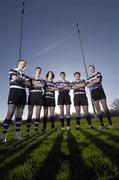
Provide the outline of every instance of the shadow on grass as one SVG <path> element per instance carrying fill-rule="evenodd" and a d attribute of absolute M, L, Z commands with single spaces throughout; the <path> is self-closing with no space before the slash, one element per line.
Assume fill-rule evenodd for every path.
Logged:
<path fill-rule="evenodd" d="M 118 161 L 119 153 L 119 149 L 115 147 L 114 146 L 109 144 L 105 141 L 100 140 L 99 138 L 94 135 L 93 135 L 88 132 L 84 130 L 81 130 L 82 134 L 86 136 L 88 136 L 86 137 L 92 141 L 92 143 L 96 143 L 95 144 L 103 153 L 106 157 L 108 157 L 111 162 L 118 168 L 119 168 L 119 159 Z"/>
<path fill-rule="evenodd" d="M 61 146 L 63 139 L 63 133 L 62 133 L 60 134 L 59 134 L 55 140 L 55 141 L 52 147 L 50 152 L 48 154 L 45 160 L 44 161 L 37 170 L 35 175 L 34 178 L 36 180 L 40 179 L 40 180 L 44 179 L 42 180 L 49 179 L 47 180 L 52 180 L 56 179 L 55 177 L 59 170 L 60 166 L 62 160 L 65 159 L 65 155 L 61 152 Z"/>
<path fill-rule="evenodd" d="M 107 138 L 118 143 L 119 141 L 119 136 L 117 135 L 113 135 L 112 132 L 114 130 L 110 130 L 110 133 L 108 129 L 108 131 L 102 130 L 103 131 L 97 130 L 96 131 L 98 132 L 102 135 L 107 135 L 109 137 Z"/>
<path fill-rule="evenodd" d="M 81 154 L 82 150 L 79 148 L 83 145 L 84 147 L 84 141 L 83 144 L 81 143 L 78 144 L 75 138 L 71 132 L 69 132 L 68 135 L 68 140 L 67 138 L 68 144 L 69 154 L 70 170 L 70 180 L 92 180 L 92 176 L 95 180 L 95 174 L 91 168 L 86 164 L 84 159 L 83 159 Z M 85 147 L 89 144 L 85 143 Z"/>
<path fill-rule="evenodd" d="M 1 168 L 0 169 L 0 176 L 1 178 L 8 174 L 10 171 L 11 170 L 17 166 L 18 165 L 23 164 L 28 158 L 29 160 L 30 155 L 33 150 L 37 148 L 43 143 L 46 138 L 50 136 L 53 132 L 51 132 L 49 133 L 41 138 L 42 139 L 37 138 L 37 140 L 36 138 L 26 144 L 29 146 L 25 146 L 24 144 L 24 148 L 21 148 L 21 146 L 18 148 L 21 149 L 17 152 L 15 151 L 12 156 L 14 157 L 9 161 L 5 163 L 3 161 L 3 164 Z M 7 158 L 11 158 L 10 155 L 9 157 L 5 157 Z M 34 143 L 33 141 L 32 143 L 33 140 L 34 140 Z"/>

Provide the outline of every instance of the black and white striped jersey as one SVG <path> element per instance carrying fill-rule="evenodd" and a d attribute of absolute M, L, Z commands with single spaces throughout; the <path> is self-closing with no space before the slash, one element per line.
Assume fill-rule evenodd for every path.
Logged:
<path fill-rule="evenodd" d="M 79 94 L 86 94 L 85 87 L 80 87 L 82 88 L 74 89 L 74 95 Z M 71 82 L 71 86 L 74 87 L 72 86 L 78 85 L 82 83 L 85 83 L 86 84 L 85 80 L 83 79 L 79 81 L 75 81 Z"/>
<path fill-rule="evenodd" d="M 50 98 L 55 99 L 55 91 L 51 91 L 50 88 L 56 88 L 56 83 L 53 81 L 45 80 L 45 84 L 44 93 L 44 97 L 46 98 Z"/>
<path fill-rule="evenodd" d="M 96 73 L 90 76 L 87 80 L 87 84 L 92 81 L 97 80 L 95 79 L 100 78 L 100 82 L 96 83 L 91 87 L 90 86 L 90 90 L 97 89 L 97 88 L 101 88 L 102 86 L 101 82 L 102 84 L 102 74 L 100 72 L 96 72 Z"/>
<path fill-rule="evenodd" d="M 60 90 L 57 92 L 62 93 L 69 93 L 69 90 L 66 90 L 65 87 L 68 86 L 66 87 L 71 87 L 71 85 L 69 81 L 65 80 L 60 80 L 56 82 L 57 85 L 58 90 Z M 58 87 L 58 86 L 62 86 L 60 87 Z"/>
<path fill-rule="evenodd" d="M 33 84 L 31 82 L 31 87 L 29 88 L 29 92 L 38 92 L 43 93 L 43 88 L 39 87 L 33 87 Z M 45 80 L 41 78 L 35 79 L 37 78 L 33 77 L 32 80 L 33 81 L 37 84 L 41 84 L 45 85 Z"/>
<path fill-rule="evenodd" d="M 8 76 L 10 81 L 10 88 L 16 88 L 21 89 L 25 89 L 25 86 L 22 81 L 17 80 L 13 80 L 12 77 L 14 75 L 18 77 L 22 78 L 26 80 L 28 80 L 28 76 L 26 75 L 21 71 L 20 71 L 16 68 L 14 69 L 10 69 L 9 74 L 8 72 Z"/>

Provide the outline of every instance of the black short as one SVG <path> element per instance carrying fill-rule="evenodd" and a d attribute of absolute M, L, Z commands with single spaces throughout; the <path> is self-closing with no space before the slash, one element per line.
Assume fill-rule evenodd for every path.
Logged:
<path fill-rule="evenodd" d="M 104 91 L 103 88 L 96 88 L 98 89 L 91 90 L 91 97 L 92 101 L 98 101 L 96 100 L 106 99 L 106 96 Z"/>
<path fill-rule="evenodd" d="M 43 104 L 43 98 L 42 93 L 38 92 L 31 92 L 28 97 L 28 105 L 35 106 L 35 105 L 38 106 L 42 106 Z"/>
<path fill-rule="evenodd" d="M 74 106 L 88 106 L 88 100 L 86 95 L 84 94 L 76 94 L 78 95 L 74 95 Z"/>
<path fill-rule="evenodd" d="M 55 101 L 55 99 L 51 98 L 44 98 L 44 106 L 49 107 L 55 107 L 56 106 Z"/>
<path fill-rule="evenodd" d="M 11 88 L 10 89 L 8 99 L 8 104 L 22 105 L 26 105 L 26 93 L 25 89 Z"/>
<path fill-rule="evenodd" d="M 58 98 L 58 105 L 70 105 L 71 103 L 71 99 L 69 93 L 59 93 Z"/>

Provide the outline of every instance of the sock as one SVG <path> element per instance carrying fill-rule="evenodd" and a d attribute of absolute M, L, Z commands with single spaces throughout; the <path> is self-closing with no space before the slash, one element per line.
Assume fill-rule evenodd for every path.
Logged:
<path fill-rule="evenodd" d="M 32 120 L 30 117 L 28 120 L 27 118 L 27 133 L 29 134 L 31 126 Z"/>
<path fill-rule="evenodd" d="M 63 126 L 64 128 L 64 118 L 60 118 L 62 128 Z"/>
<path fill-rule="evenodd" d="M 47 121 L 47 117 L 44 117 L 43 120 L 43 130 L 46 130 Z"/>
<path fill-rule="evenodd" d="M 35 125 L 35 132 L 38 133 L 39 122 L 39 118 L 36 118 L 34 123 Z"/>
<path fill-rule="evenodd" d="M 8 129 L 11 122 L 11 120 L 7 119 L 5 119 L 3 123 L 3 128 L 2 132 L 5 136 L 7 133 Z"/>
<path fill-rule="evenodd" d="M 51 129 L 54 129 L 55 128 L 54 124 L 54 120 L 55 120 L 54 116 L 52 116 L 50 117 L 51 123 Z"/>
<path fill-rule="evenodd" d="M 16 118 L 15 121 L 16 128 L 16 132 L 17 134 L 20 133 L 20 130 L 22 118 Z"/>
<path fill-rule="evenodd" d="M 67 122 L 67 126 L 70 127 L 70 118 L 66 118 Z"/>
<path fill-rule="evenodd" d="M 76 118 L 76 122 L 77 126 L 80 126 L 80 116 L 77 116 Z"/>
<path fill-rule="evenodd" d="M 91 121 L 91 117 L 89 113 L 85 113 L 85 115 L 84 115 L 89 125 L 92 125 Z"/>
<path fill-rule="evenodd" d="M 113 125 L 112 124 L 111 114 L 110 111 L 107 111 L 106 114 L 109 124 L 109 125 Z"/>
<path fill-rule="evenodd" d="M 98 117 L 100 121 L 100 125 L 103 126 L 104 126 L 103 119 L 103 113 L 101 112 L 98 116 Z"/>

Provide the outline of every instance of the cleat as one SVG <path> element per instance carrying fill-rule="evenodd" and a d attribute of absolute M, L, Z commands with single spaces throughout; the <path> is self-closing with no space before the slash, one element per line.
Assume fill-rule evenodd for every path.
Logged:
<path fill-rule="evenodd" d="M 35 131 L 34 134 L 36 136 L 40 135 L 39 134 L 39 132 Z"/>
<path fill-rule="evenodd" d="M 7 142 L 6 139 L 6 134 L 2 134 L 1 141 L 2 143 L 6 143 Z"/>
<path fill-rule="evenodd" d="M 70 129 L 69 125 L 68 127 L 67 125 L 67 131 L 71 130 Z"/>
<path fill-rule="evenodd" d="M 99 130 L 104 129 L 104 126 L 100 125 L 99 128 Z"/>
<path fill-rule="evenodd" d="M 90 129 L 94 129 L 94 126 L 93 125 L 89 125 L 88 128 Z"/>
<path fill-rule="evenodd" d="M 113 126 L 111 125 L 108 126 L 109 129 L 113 129 Z"/>
<path fill-rule="evenodd" d="M 62 127 L 62 131 L 66 130 L 64 129 L 66 128 Z"/>
<path fill-rule="evenodd" d="M 46 130 L 44 129 L 42 129 L 42 135 L 45 135 L 46 134 Z"/>
<path fill-rule="evenodd" d="M 16 132 L 16 138 L 19 142 L 20 141 L 22 140 L 21 133 L 20 132 Z"/>
<path fill-rule="evenodd" d="M 52 131 L 57 131 L 57 128 L 52 128 Z"/>
<path fill-rule="evenodd" d="M 80 131 L 80 127 L 76 127 L 75 130 Z"/>

